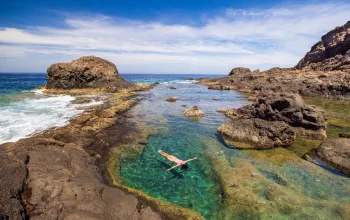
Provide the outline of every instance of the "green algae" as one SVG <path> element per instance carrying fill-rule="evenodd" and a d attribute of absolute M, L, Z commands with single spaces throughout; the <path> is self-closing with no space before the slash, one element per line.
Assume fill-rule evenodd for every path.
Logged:
<path fill-rule="evenodd" d="M 328 117 L 327 124 L 328 124 L 327 131 L 327 135 L 329 138 L 332 137 L 338 137 L 339 133 L 341 133 L 350 134 L 350 101 L 346 100 L 327 99 L 305 98 L 306 102 L 310 104 L 316 105 L 324 109 L 327 113 Z"/>
<path fill-rule="evenodd" d="M 254 150 L 239 150 L 225 143 L 221 137 L 217 135 L 216 128 L 226 121 L 212 110 L 213 101 L 205 106 L 212 109 L 203 108 L 207 116 L 195 122 L 182 116 L 181 104 L 192 105 L 194 101 L 182 100 L 188 98 L 181 91 L 181 86 L 176 92 L 180 102 L 171 106 L 167 103 L 160 103 L 155 100 L 147 101 L 135 111 L 138 115 L 136 120 L 143 120 L 151 126 L 158 128 L 157 132 L 144 144 L 134 152 L 125 151 L 126 155 L 119 157 L 117 165 L 112 165 L 110 172 L 119 177 L 119 185 L 149 201 L 161 211 L 175 218 L 171 213 L 182 213 L 174 210 L 180 206 L 197 211 L 207 219 L 346 219 L 350 214 L 350 181 L 347 177 L 336 175 L 314 164 L 308 162 L 300 158 L 305 152 L 318 146 L 320 141 L 301 139 L 288 148 L 278 148 L 260 151 Z M 159 148 L 182 159 L 197 156 L 201 158 L 190 164 L 191 170 L 186 172 L 180 171 L 168 176 L 158 168 L 164 165 L 164 170 L 171 165 L 163 158 L 158 158 L 157 152 Z M 154 95 L 160 100 L 173 94 L 162 94 L 157 90 Z M 194 196 L 203 185 L 205 185 L 198 193 L 206 195 L 202 198 Z M 200 90 L 197 94 L 201 96 L 211 94 Z M 193 99 L 199 99 L 203 102 L 209 101 L 198 97 L 192 93 Z M 200 206 L 198 201 L 203 203 L 212 202 L 209 206 Z M 159 183 L 169 178 L 170 185 Z M 195 180 L 187 182 L 182 180 L 186 178 Z M 151 182 L 160 184 L 157 188 Z M 178 185 L 172 189 L 171 184 Z M 149 110 L 155 108 L 155 113 Z M 188 196 L 185 192 L 194 194 Z M 147 117 L 138 117 L 145 114 Z M 221 96 L 227 93 L 221 92 Z"/>
<path fill-rule="evenodd" d="M 223 149 L 217 145 L 217 149 L 207 153 L 215 162 L 214 169 L 219 174 L 224 190 L 226 207 L 223 219 L 265 219 L 269 218 L 274 219 L 293 219 L 297 218 L 318 219 L 344 219 L 348 214 L 350 190 L 348 178 L 336 176 L 315 165 L 302 160 L 298 156 L 284 148 L 279 148 L 261 151 L 245 150 L 239 150 L 238 153 L 232 153 L 233 149 Z M 214 144 L 206 140 L 205 143 L 215 146 Z M 234 166 L 229 162 L 235 160 Z"/>
<path fill-rule="evenodd" d="M 318 147 L 322 142 L 321 140 L 313 140 L 299 137 L 296 140 L 292 145 L 287 148 L 288 150 L 296 154 L 297 156 L 302 157 L 310 151 Z"/>

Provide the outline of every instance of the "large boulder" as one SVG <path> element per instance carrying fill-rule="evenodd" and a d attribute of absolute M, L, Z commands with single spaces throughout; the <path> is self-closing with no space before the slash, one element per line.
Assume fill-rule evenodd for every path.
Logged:
<path fill-rule="evenodd" d="M 239 67 L 235 67 L 237 68 L 233 68 L 229 74 L 230 75 L 243 75 L 241 74 L 251 73 L 251 70 L 249 68 Z"/>
<path fill-rule="evenodd" d="M 350 71 L 350 20 L 346 24 L 340 27 L 337 27 L 323 36 L 321 41 L 317 42 L 311 49 L 299 62 L 296 66 L 296 68 L 301 69 L 324 70 L 345 70 Z"/>
<path fill-rule="evenodd" d="M 326 139 L 326 114 L 324 110 L 318 107 L 305 104 L 301 96 L 297 94 L 283 93 L 262 93 L 256 101 L 251 105 L 247 105 L 237 109 L 228 109 L 225 113 L 226 116 L 231 119 L 250 118 L 257 118 L 269 121 L 282 121 L 297 129 L 300 135 L 312 139 L 319 139 L 323 140 Z"/>
<path fill-rule="evenodd" d="M 118 89 L 119 88 L 124 88 L 131 85 L 131 84 L 127 82 L 120 76 L 116 67 L 113 63 L 98 57 L 92 56 L 85 56 L 73 61 L 69 63 L 57 63 L 50 66 L 47 70 L 47 83 L 46 87 L 50 89 L 54 88 L 57 89 L 63 89 L 86 88 L 107 88 L 109 87 Z"/>
<path fill-rule="evenodd" d="M 315 149 L 316 154 L 320 159 L 347 175 L 350 176 L 350 139 L 344 138 L 336 138 L 334 139 L 329 139 L 321 144 L 318 148 Z"/>
<path fill-rule="evenodd" d="M 240 119 L 229 122 L 222 125 L 218 128 L 218 133 L 222 135 L 227 142 L 232 143 L 232 145 L 238 148 L 247 149 L 268 149 L 270 148 L 287 146 L 293 143 L 295 139 L 296 135 L 293 129 L 287 124 L 283 122 L 279 121 L 271 122 L 260 119 L 254 118 L 248 119 Z"/>

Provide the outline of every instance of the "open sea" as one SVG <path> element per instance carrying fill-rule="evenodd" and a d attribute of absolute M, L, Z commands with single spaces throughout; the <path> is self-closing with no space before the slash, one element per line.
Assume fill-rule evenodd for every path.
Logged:
<path fill-rule="evenodd" d="M 70 103 L 77 97 L 65 95 L 51 95 L 43 94 L 41 90 L 35 89 L 37 87 L 46 84 L 46 74 L 40 73 L 0 73 L 0 143 L 13 142 L 32 134 L 40 132 L 49 128 L 63 126 L 73 117 L 83 111 L 78 109 L 83 105 Z M 162 83 L 175 82 L 186 82 L 186 78 L 201 78 L 216 77 L 219 75 L 205 75 L 183 74 L 121 74 L 127 81 L 136 82 L 146 82 L 151 83 L 158 82 Z M 98 103 L 90 103 L 93 105 Z"/>

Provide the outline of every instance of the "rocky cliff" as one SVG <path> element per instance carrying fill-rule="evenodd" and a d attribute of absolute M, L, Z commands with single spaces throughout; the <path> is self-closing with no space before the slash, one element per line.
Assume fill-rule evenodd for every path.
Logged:
<path fill-rule="evenodd" d="M 118 89 L 119 88 L 124 88 L 130 86 L 131 84 L 127 82 L 120 76 L 116 67 L 113 63 L 98 57 L 92 56 L 85 56 L 80 58 L 69 63 L 60 63 L 52 64 L 47 70 L 47 88 L 65 89 L 82 88 L 105 88 L 109 87 Z"/>
<path fill-rule="evenodd" d="M 336 28 L 332 30 L 322 37 L 322 40 L 316 43 L 311 49 L 299 62 L 296 66 L 297 69 L 325 70 L 341 70 L 350 71 L 350 20 L 344 25 Z"/>

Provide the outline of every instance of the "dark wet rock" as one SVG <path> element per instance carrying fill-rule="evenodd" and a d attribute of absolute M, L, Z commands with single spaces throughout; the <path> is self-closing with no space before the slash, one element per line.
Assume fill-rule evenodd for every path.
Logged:
<path fill-rule="evenodd" d="M 27 173 L 26 164 L 26 157 L 22 158 L 25 160 L 19 160 L 19 158 L 14 157 L 10 156 L 7 152 L 7 145 L 0 145 L 0 208 L 0 219 L 26 219 L 25 211 L 21 203 L 20 197 L 23 190 L 23 186 Z"/>
<path fill-rule="evenodd" d="M 171 89 L 176 89 L 176 87 L 170 86 L 172 87 L 168 87 Z"/>
<path fill-rule="evenodd" d="M 47 83 L 46 87 L 50 89 L 63 89 L 86 88 L 106 88 L 110 87 L 116 89 L 121 88 L 125 88 L 133 85 L 127 82 L 120 76 L 116 67 L 113 63 L 98 57 L 92 56 L 85 56 L 73 61 L 69 63 L 57 63 L 50 66 L 47 70 Z"/>
<path fill-rule="evenodd" d="M 251 73 L 251 70 L 248 68 L 241 67 L 237 67 L 235 68 L 234 68 L 230 71 L 229 76 L 234 75 L 240 75 L 248 73 Z"/>
<path fill-rule="evenodd" d="M 184 80 L 194 80 L 194 78 L 187 78 Z"/>
<path fill-rule="evenodd" d="M 349 176 L 350 176 L 350 139 L 342 138 L 337 138 L 333 139 L 329 139 L 322 143 L 319 147 L 315 149 L 316 155 L 322 160 L 333 167 L 337 169 L 343 173 Z"/>
<path fill-rule="evenodd" d="M 337 27 L 326 34 L 322 36 L 322 40 L 316 43 L 311 49 L 299 62 L 296 66 L 296 68 L 301 69 L 324 70 L 343 70 L 350 71 L 350 21 L 343 25 L 344 26 Z"/>
<path fill-rule="evenodd" d="M 345 134 L 341 133 L 340 132 L 339 137 L 344 138 L 350 138 L 350 134 Z"/>
<path fill-rule="evenodd" d="M 293 143 L 295 139 L 296 135 L 289 125 L 285 123 L 280 121 L 276 121 L 272 122 L 260 119 L 254 118 L 250 118 L 248 119 L 238 119 L 231 122 L 226 123 L 222 125 L 218 128 L 218 133 L 222 135 L 226 141 L 230 142 L 234 142 L 233 145 L 238 148 L 249 149 L 249 148 L 256 149 L 268 149 L 270 148 L 287 146 Z"/>
<path fill-rule="evenodd" d="M 166 101 L 171 102 L 176 102 L 177 98 L 175 97 L 168 97 L 166 100 Z"/>
<path fill-rule="evenodd" d="M 184 112 L 184 116 L 189 117 L 199 117 L 204 116 L 204 112 L 199 109 L 198 106 L 194 106 L 192 107 L 191 107 L 185 110 Z"/>

